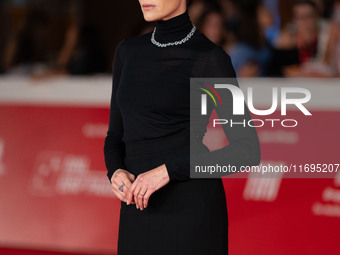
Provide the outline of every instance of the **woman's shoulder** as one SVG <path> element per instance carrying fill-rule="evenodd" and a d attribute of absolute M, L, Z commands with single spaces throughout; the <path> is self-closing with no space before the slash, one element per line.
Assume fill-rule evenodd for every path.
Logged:
<path fill-rule="evenodd" d="M 123 51 L 140 48 L 143 47 L 143 46 L 148 39 L 149 38 L 151 38 L 151 32 L 148 33 L 139 35 L 131 36 L 125 38 L 120 41 L 117 46 L 117 50 L 122 51 Z"/>
<path fill-rule="evenodd" d="M 207 77 L 229 77 L 227 78 L 235 77 L 235 72 L 233 68 L 231 58 L 229 54 L 220 46 L 216 44 L 209 39 L 202 33 L 200 33 L 197 42 L 204 54 L 202 60 L 204 60 L 204 68 L 203 75 Z"/>
<path fill-rule="evenodd" d="M 207 55 L 208 58 L 214 60 L 212 59 L 219 59 L 230 59 L 230 55 L 220 46 L 211 41 L 210 39 L 206 37 L 203 33 L 199 31 L 198 36 L 198 41 L 197 39 L 198 45 Z"/>

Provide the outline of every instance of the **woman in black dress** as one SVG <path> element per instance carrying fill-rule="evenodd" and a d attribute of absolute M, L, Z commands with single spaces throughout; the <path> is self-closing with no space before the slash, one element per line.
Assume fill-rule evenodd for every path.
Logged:
<path fill-rule="evenodd" d="M 260 155 L 258 139 L 254 128 L 237 130 L 227 126 L 223 127 L 229 141 L 229 145 L 212 153 L 203 145 L 202 140 L 210 115 L 202 116 L 202 128 L 197 132 L 195 141 L 190 140 L 190 77 L 236 77 L 228 55 L 220 48 L 207 39 L 192 23 L 188 14 L 186 0 L 139 0 L 146 21 L 157 21 L 155 30 L 147 34 L 128 38 L 120 42 L 115 52 L 109 127 L 104 147 L 105 161 L 113 192 L 121 201 L 118 244 L 118 255 L 144 254 L 149 255 L 228 255 L 228 220 L 225 193 L 221 178 L 209 179 L 191 179 L 189 170 L 190 142 L 195 144 L 197 155 L 206 160 L 213 158 L 222 159 L 232 164 L 239 164 L 241 158 L 244 165 L 258 164 Z M 232 109 L 216 109 L 221 118 L 232 119 Z M 245 116 L 250 119 L 248 111 Z"/>

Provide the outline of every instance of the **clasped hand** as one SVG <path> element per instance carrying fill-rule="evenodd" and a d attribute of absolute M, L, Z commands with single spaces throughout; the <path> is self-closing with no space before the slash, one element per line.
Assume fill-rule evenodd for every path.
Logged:
<path fill-rule="evenodd" d="M 145 209 L 148 205 L 149 199 L 152 194 L 164 186 L 170 181 L 168 173 L 165 164 L 163 164 L 151 170 L 138 175 L 136 179 L 133 174 L 123 169 L 116 170 L 111 179 L 112 189 L 115 195 L 122 201 L 127 203 L 127 205 L 132 204 L 136 204 L 136 208 L 141 210 Z M 124 184 L 122 192 L 118 187 Z"/>

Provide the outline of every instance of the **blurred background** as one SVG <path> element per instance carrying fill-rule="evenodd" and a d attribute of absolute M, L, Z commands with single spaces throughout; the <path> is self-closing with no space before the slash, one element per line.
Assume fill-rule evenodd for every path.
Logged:
<path fill-rule="evenodd" d="M 84 0 L 0 0 L 0 254 L 116 254 L 120 202 L 112 195 L 104 163 L 103 146 L 108 124 L 113 58 L 116 46 L 123 38 L 151 32 L 155 24 L 144 21 L 138 1 Z M 261 144 L 263 164 L 339 163 L 340 114 L 340 0 L 192 0 L 189 6 L 189 14 L 193 22 L 210 40 L 219 45 L 230 55 L 242 87 L 258 87 L 258 93 L 264 95 L 269 87 L 305 87 L 311 90 L 313 98 L 309 105 L 314 116 L 307 118 L 295 109 L 288 112 L 290 117 L 299 120 L 299 127 L 289 130 L 279 127 L 258 129 Z M 262 254 L 339 254 L 340 220 L 340 174 L 333 178 L 307 179 L 285 179 L 282 175 L 271 178 L 225 179 L 230 226 L 229 247 L 231 255 Z"/>
<path fill-rule="evenodd" d="M 339 53 L 340 1 L 336 0 L 287 1 L 271 0 L 217 0 L 213 1 L 201 0 L 193 0 L 189 7 L 189 11 L 192 21 L 211 40 L 222 47 L 231 55 L 236 71 L 240 77 L 256 77 L 260 76 L 273 77 L 329 77 L 340 76 Z M 27 74 L 39 78 L 62 74 L 75 75 L 85 75 L 111 72 L 114 50 L 119 41 L 126 37 L 146 33 L 153 29 L 154 24 L 144 22 L 138 1 L 74 0 L 67 1 L 49 0 L 2 0 L 0 4 L 1 17 L 0 38 L 1 74 Z"/>

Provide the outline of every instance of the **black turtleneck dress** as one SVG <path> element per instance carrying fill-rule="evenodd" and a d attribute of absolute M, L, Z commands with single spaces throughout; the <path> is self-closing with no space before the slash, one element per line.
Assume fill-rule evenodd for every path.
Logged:
<path fill-rule="evenodd" d="M 192 37 L 183 44 L 166 47 L 158 47 L 151 42 L 152 32 L 142 35 L 128 38 L 120 42 L 116 50 L 114 61 L 113 82 L 109 126 L 104 147 L 105 162 L 108 171 L 107 175 L 110 180 L 116 169 L 125 169 L 136 176 L 165 163 L 170 179 L 169 183 L 151 195 L 147 208 L 142 211 L 121 201 L 118 243 L 118 255 L 224 255 L 228 254 L 228 221 L 226 199 L 222 179 L 190 179 L 189 162 L 190 95 L 189 91 L 190 77 L 236 77 L 229 56 L 207 38 L 197 29 Z M 200 139 L 200 149 L 205 160 L 211 156 L 219 157 L 236 164 L 241 158 L 245 164 L 249 165 L 258 163 L 258 142 L 255 130 L 235 130 L 223 126 L 230 145 L 212 153 L 205 147 Z M 158 21 L 156 25 L 155 40 L 161 43 L 174 42 L 186 37 L 192 31 L 193 26 L 187 12 L 165 21 Z M 202 128 L 198 133 L 202 139 L 209 120 L 209 115 L 202 118 Z M 232 109 L 217 112 L 227 119 L 232 118 Z"/>

